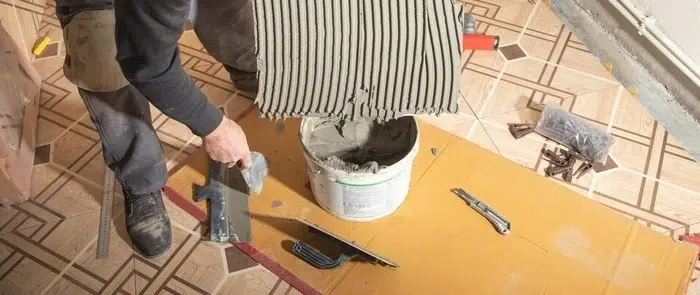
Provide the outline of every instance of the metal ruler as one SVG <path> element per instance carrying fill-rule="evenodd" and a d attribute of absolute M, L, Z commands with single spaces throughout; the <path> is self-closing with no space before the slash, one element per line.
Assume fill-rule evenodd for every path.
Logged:
<path fill-rule="evenodd" d="M 103 259 L 109 257 L 109 249 L 111 229 L 112 213 L 115 179 L 115 174 L 109 167 L 105 167 L 105 170 L 103 186 L 103 197 L 99 222 L 97 248 L 96 255 L 96 259 Z"/>

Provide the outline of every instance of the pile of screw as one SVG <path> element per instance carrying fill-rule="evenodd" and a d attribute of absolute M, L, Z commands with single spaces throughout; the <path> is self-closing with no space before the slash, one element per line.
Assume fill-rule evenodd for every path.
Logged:
<path fill-rule="evenodd" d="M 542 148 L 542 153 L 545 159 L 550 163 L 549 167 L 545 168 L 545 175 L 548 177 L 553 177 L 558 175 L 562 175 L 562 179 L 568 182 L 572 182 L 573 178 L 579 179 L 586 174 L 589 173 L 592 168 L 592 163 L 586 159 L 580 154 L 574 151 L 560 149 L 558 153 L 552 150 Z M 582 162 L 576 170 L 573 169 L 577 161 L 581 161 Z"/>

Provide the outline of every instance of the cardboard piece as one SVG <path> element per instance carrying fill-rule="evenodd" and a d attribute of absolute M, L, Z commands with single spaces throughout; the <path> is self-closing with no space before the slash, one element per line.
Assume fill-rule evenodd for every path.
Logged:
<path fill-rule="evenodd" d="M 0 203 L 5 206 L 26 200 L 31 195 L 31 174 L 34 160 L 35 138 L 39 106 L 39 96 L 41 81 L 40 75 L 31 64 L 24 52 L 10 36 L 4 28 L 0 26 L 0 180 Z"/>
<path fill-rule="evenodd" d="M 254 0 L 260 88 L 257 99 L 264 117 L 281 118 L 306 116 L 390 119 L 405 114 L 434 113 L 458 113 L 458 107 L 462 44 L 462 27 L 459 20 L 462 8 L 452 0 L 414 1 L 361 0 L 357 1 L 308 0 L 300 1 Z"/>
<path fill-rule="evenodd" d="M 405 202 L 393 215 L 373 222 L 359 223 L 342 220 L 319 208 L 306 184 L 308 180 L 298 140 L 299 120 L 288 120 L 284 132 L 277 132 L 275 122 L 258 118 L 252 113 L 240 122 L 246 132 L 251 148 L 267 155 L 272 162 L 271 176 L 267 179 L 263 193 L 250 199 L 255 254 L 263 253 L 317 291 L 326 294 L 648 294 L 685 294 L 694 265 L 698 258 L 698 248 L 690 244 L 675 241 L 635 222 L 606 207 L 546 179 L 519 165 L 468 142 L 426 124 L 420 124 L 421 147 L 414 164 L 411 190 Z M 400 267 L 396 269 L 353 261 L 336 270 L 317 270 L 291 254 L 293 241 L 302 240 L 321 250 L 333 250 L 323 239 L 308 232 L 306 226 L 292 219 L 305 219 L 397 263 Z M 206 156 L 199 152 L 170 177 L 169 189 L 191 200 L 193 183 L 202 184 L 206 179 Z M 456 187 L 463 188 L 507 217 L 512 223 L 512 233 L 506 236 L 499 235 L 486 220 L 449 190 Z M 432 147 L 440 151 L 437 157 L 431 151 Z"/>

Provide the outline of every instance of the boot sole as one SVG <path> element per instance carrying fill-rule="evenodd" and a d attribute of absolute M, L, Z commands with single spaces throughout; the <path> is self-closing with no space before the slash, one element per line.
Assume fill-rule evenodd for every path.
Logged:
<path fill-rule="evenodd" d="M 149 256 L 139 250 L 137 250 L 144 258 L 151 259 L 156 259 L 164 256 L 168 254 L 168 253 L 172 247 L 172 244 L 170 244 L 166 250 L 161 253 L 155 255 Z M 134 247 L 134 248 L 138 249 L 135 247 Z"/>

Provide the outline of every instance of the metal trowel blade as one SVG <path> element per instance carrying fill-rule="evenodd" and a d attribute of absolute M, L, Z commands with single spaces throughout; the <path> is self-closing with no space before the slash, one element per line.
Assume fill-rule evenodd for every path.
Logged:
<path fill-rule="evenodd" d="M 252 242 L 251 224 L 249 208 L 249 189 L 243 175 L 238 168 L 233 167 L 228 169 L 227 180 L 225 184 L 228 188 L 225 194 L 226 205 L 229 227 L 229 241 L 233 243 L 244 242 Z"/>

